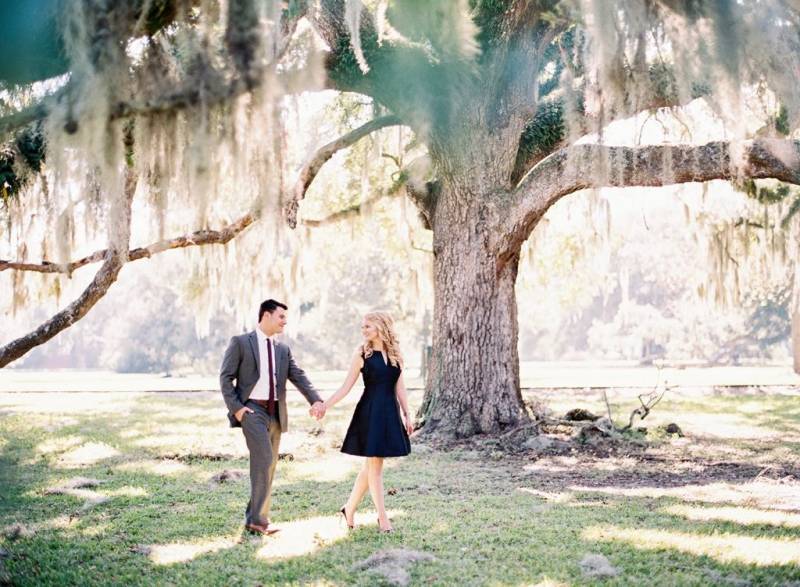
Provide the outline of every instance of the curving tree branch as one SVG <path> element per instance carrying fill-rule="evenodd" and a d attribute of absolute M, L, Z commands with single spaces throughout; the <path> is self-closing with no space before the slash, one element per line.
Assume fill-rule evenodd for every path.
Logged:
<path fill-rule="evenodd" d="M 256 219 L 255 214 L 249 213 L 219 230 L 199 230 L 186 235 L 158 241 L 147 246 L 128 250 L 127 262 L 139 260 L 167 250 L 212 244 L 226 244 L 253 223 Z M 46 260 L 39 263 L 29 263 L 0 260 L 0 271 L 9 269 L 13 270 L 44 273 L 53 273 L 70 274 L 83 266 L 101 261 L 108 257 L 109 251 L 105 249 L 93 253 L 78 260 L 65 264 L 54 263 Z"/>
<path fill-rule="evenodd" d="M 0 348 L 0 368 L 21 357 L 33 348 L 46 342 L 87 314 L 90 310 L 107 292 L 116 280 L 122 267 L 126 263 L 125 255 L 126 251 L 110 247 L 103 254 L 104 262 L 92 281 L 76 300 L 42 324 L 34 331 L 5 345 Z M 123 234 L 125 242 L 120 244 L 126 249 L 130 238 L 131 206 L 136 185 L 135 176 L 130 172 L 126 178 L 124 198 L 121 213 L 125 228 Z"/>
<path fill-rule="evenodd" d="M 53 103 L 58 101 L 60 97 L 63 93 L 58 92 L 52 95 L 47 96 L 36 103 L 30 106 L 14 112 L 0 118 L 0 138 L 11 132 L 24 127 L 32 123 L 45 119 L 51 110 Z"/>
<path fill-rule="evenodd" d="M 387 198 L 399 196 L 401 192 L 398 191 L 394 192 L 385 192 L 361 203 L 352 205 L 336 211 L 324 217 L 316 219 L 304 219 L 300 222 L 303 226 L 314 227 L 323 226 L 343 221 L 358 216 L 379 201 Z"/>
<path fill-rule="evenodd" d="M 571 140 L 567 135 L 567 123 L 564 112 L 565 99 L 561 90 L 553 92 L 553 96 L 539 104 L 534 116 L 529 120 L 522 134 L 511 180 L 515 185 L 531 169 L 546 157 L 570 144 Z M 584 114 L 572 131 L 584 135 L 595 132 L 601 132 L 612 123 L 639 115 L 668 109 L 674 111 L 707 94 L 701 87 L 694 94 L 687 96 L 672 95 L 668 96 L 652 92 L 636 100 L 629 100 L 612 112 L 606 114 L 603 120 L 594 115 Z M 548 137 L 552 142 L 542 141 L 541 136 Z"/>
<path fill-rule="evenodd" d="M 64 309 L 56 314 L 32 332 L 11 342 L 0 348 L 0 368 L 21 357 L 34 347 L 43 344 L 68 327 L 82 318 L 105 294 L 118 277 L 119 272 L 124 264 L 120 255 L 108 253 L 104 263 L 93 280 L 77 299 Z"/>
<path fill-rule="evenodd" d="M 561 198 L 576 191 L 590 188 L 646 186 L 655 187 L 682 183 L 711 181 L 716 179 L 733 180 L 744 178 L 761 179 L 770 178 L 793 184 L 800 184 L 800 141 L 772 139 L 736 142 L 713 142 L 703 145 L 656 145 L 633 147 L 581 144 L 562 149 L 542 160 L 522 179 L 512 195 L 507 224 L 508 229 L 495 242 L 500 268 L 513 257 L 547 210 Z"/>
<path fill-rule="evenodd" d="M 323 165 L 337 152 L 352 145 L 362 138 L 381 128 L 403 124 L 399 118 L 393 115 L 387 115 L 375 119 L 353 130 L 318 149 L 307 163 L 303 166 L 293 189 L 292 196 L 284 205 L 284 212 L 287 224 L 294 229 L 297 223 L 297 214 L 299 203 L 304 197 L 311 184 Z"/>

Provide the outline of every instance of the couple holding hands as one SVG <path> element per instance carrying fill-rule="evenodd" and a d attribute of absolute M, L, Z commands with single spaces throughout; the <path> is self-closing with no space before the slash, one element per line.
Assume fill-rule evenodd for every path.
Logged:
<path fill-rule="evenodd" d="M 288 306 L 269 298 L 260 305 L 257 328 L 252 332 L 233 337 L 225 353 L 220 371 L 220 386 L 228 411 L 228 418 L 232 427 L 241 427 L 250 453 L 250 474 L 251 492 L 245 515 L 245 528 L 253 533 L 272 534 L 280 530 L 269 521 L 272 483 L 278 458 L 281 433 L 287 431 L 286 380 L 290 380 L 311 405 L 310 414 L 318 419 L 349 393 L 360 373 L 363 377 L 364 391 L 356 406 L 341 448 L 343 453 L 366 458 L 356 478 L 348 500 L 340 510 L 349 528 L 353 528 L 355 511 L 368 489 L 378 514 L 378 524 L 380 532 L 392 532 L 392 527 L 384 507 L 383 458 L 404 456 L 410 453 L 409 436 L 413 431 L 402 373 L 403 362 L 391 317 L 386 312 L 370 312 L 364 316 L 361 327 L 363 342 L 355 349 L 344 383 L 331 397 L 323 401 L 301 368 L 297 366 L 287 345 L 273 340 L 275 335 L 282 333 L 286 324 Z"/>

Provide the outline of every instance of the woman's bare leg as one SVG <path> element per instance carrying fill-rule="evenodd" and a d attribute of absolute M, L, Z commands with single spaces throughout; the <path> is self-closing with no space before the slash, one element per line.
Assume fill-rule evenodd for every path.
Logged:
<path fill-rule="evenodd" d="M 354 523 L 355 512 L 365 494 L 368 489 L 368 459 L 365 459 L 364 463 L 357 476 L 345 507 L 348 524 L 352 526 Z"/>
<path fill-rule="evenodd" d="M 382 474 L 383 458 L 379 457 L 368 457 L 368 483 L 372 499 L 378 514 L 378 522 L 381 530 L 391 529 L 391 525 L 386 514 L 384 502 L 384 491 Z"/>

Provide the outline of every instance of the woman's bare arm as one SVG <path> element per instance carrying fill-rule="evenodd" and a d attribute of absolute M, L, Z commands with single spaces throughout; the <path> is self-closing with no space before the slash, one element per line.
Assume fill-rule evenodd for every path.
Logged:
<path fill-rule="evenodd" d="M 349 370 L 343 383 L 337 391 L 323 403 L 326 410 L 337 403 L 349 393 L 353 386 L 363 365 L 363 360 L 360 349 L 357 349 L 352 358 Z"/>

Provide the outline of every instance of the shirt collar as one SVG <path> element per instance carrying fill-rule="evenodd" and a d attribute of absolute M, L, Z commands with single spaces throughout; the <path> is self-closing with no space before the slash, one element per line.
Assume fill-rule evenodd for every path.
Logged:
<path fill-rule="evenodd" d="M 256 324 L 255 332 L 259 339 L 266 340 L 271 340 L 274 344 L 274 336 L 269 336 L 261 330 L 259 326 L 257 325 Z"/>

